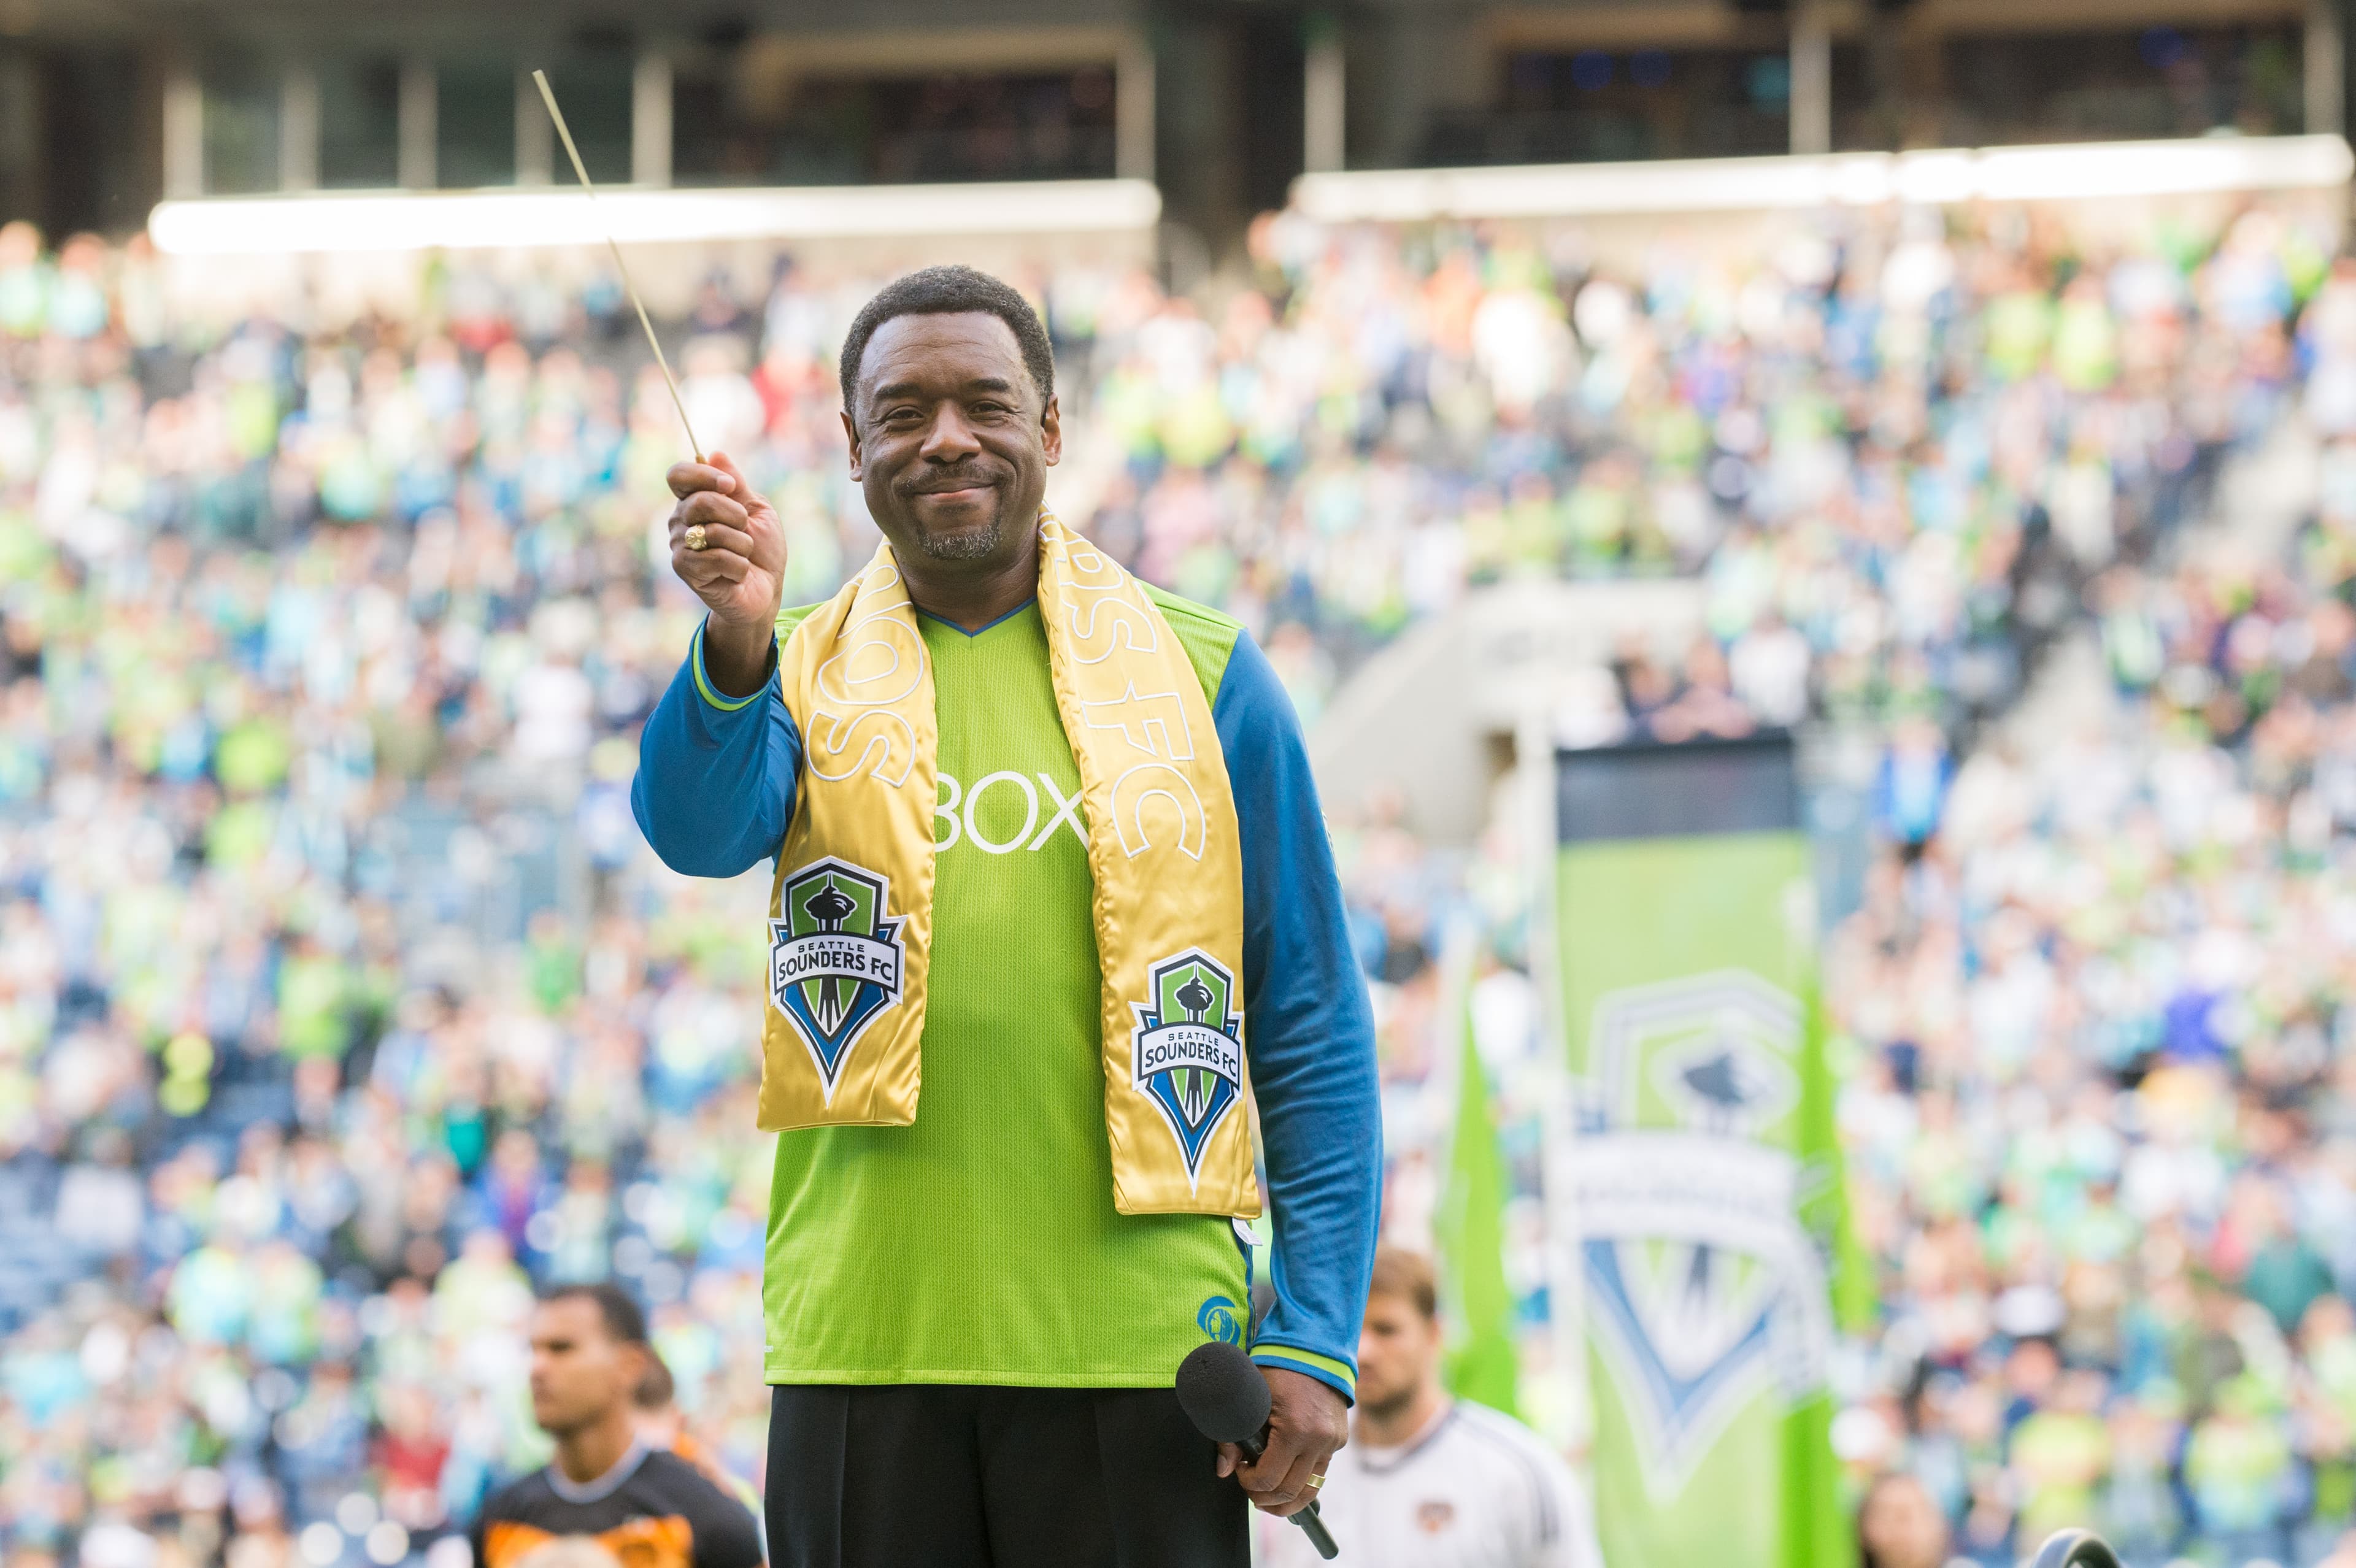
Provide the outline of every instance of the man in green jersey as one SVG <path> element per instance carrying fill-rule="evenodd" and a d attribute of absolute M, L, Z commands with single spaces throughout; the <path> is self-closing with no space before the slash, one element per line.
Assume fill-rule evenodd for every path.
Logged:
<path fill-rule="evenodd" d="M 1267 1312 L 1253 1322 L 1250 1239 L 1221 1213 L 1119 1212 L 1114 1196 L 1088 811 L 1061 716 L 1038 594 L 1045 480 L 1062 448 L 1050 343 L 1037 316 L 1012 289 L 969 268 L 934 268 L 897 281 L 862 309 L 845 338 L 841 376 L 851 472 L 904 578 L 935 688 L 937 776 L 920 1105 L 908 1125 L 794 1125 L 777 1138 L 765 1284 L 766 1368 L 773 1392 L 767 1506 L 771 1551 L 779 1565 L 1245 1565 L 1247 1499 L 1278 1515 L 1305 1508 L 1344 1437 L 1379 1206 L 1380 1131 L 1371 1019 L 1295 717 L 1267 661 L 1237 622 L 1155 589 L 1145 591 L 1199 680 L 1224 757 L 1241 854 L 1241 1030 L 1273 1230 Z M 732 877 L 779 854 L 809 778 L 808 749 L 779 682 L 779 646 L 816 607 L 781 608 L 786 549 L 775 512 L 723 454 L 671 470 L 673 567 L 709 610 L 684 665 L 647 726 L 633 806 L 664 861 L 689 874 Z M 1171 1392 L 1177 1362 L 1207 1338 L 1248 1342 L 1272 1395 L 1268 1448 L 1250 1465 L 1194 1434 Z M 1197 981 L 1177 1002 L 1199 1021 L 1211 993 Z"/>

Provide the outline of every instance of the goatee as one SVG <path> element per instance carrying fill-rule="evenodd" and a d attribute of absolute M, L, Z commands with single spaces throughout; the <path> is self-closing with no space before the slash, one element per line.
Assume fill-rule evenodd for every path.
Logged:
<path fill-rule="evenodd" d="M 987 558 L 999 549 L 1003 538 L 1004 523 L 1001 517 L 994 516 L 983 528 L 937 532 L 927 530 L 919 532 L 916 542 L 921 551 L 930 559 L 946 561 L 970 560 Z"/>

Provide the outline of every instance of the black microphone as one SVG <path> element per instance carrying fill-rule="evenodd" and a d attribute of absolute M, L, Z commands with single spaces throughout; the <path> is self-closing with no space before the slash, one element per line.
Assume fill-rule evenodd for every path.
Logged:
<path fill-rule="evenodd" d="M 1247 1461 L 1258 1462 L 1265 1449 L 1271 1403 L 1267 1381 L 1244 1350 L 1235 1345 L 1215 1341 L 1204 1344 L 1185 1357 L 1177 1372 L 1175 1391 L 1183 1409 L 1202 1434 L 1215 1442 L 1236 1444 Z M 1339 1549 L 1319 1516 L 1318 1503 L 1312 1499 L 1306 1508 L 1290 1516 L 1290 1521 L 1302 1530 L 1322 1559 L 1333 1560 Z"/>

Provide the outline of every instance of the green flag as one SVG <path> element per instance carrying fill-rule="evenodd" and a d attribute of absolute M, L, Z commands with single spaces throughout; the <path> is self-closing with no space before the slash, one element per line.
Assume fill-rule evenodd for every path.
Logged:
<path fill-rule="evenodd" d="M 1504 1210 L 1508 1192 L 1508 1179 L 1495 1125 L 1485 1073 L 1471 1022 L 1469 987 L 1462 987 L 1454 1012 L 1461 1034 L 1457 1110 L 1451 1144 L 1448 1173 L 1436 1227 L 1443 1267 L 1443 1309 L 1451 1329 L 1445 1376 L 1451 1392 L 1507 1413 L 1516 1413 L 1518 1365 L 1513 1329 L 1515 1305 L 1504 1267 Z"/>
<path fill-rule="evenodd" d="M 1789 741 L 1772 740 L 1562 752 L 1557 762 L 1556 969 L 1577 1114 L 1567 1199 L 1588 1357 L 1596 1531 L 1606 1568 L 1707 1563 L 1713 1568 L 1824 1568 L 1855 1560 L 1837 1488 L 1826 1377 L 1834 1328 L 1829 1276 L 1846 1244 L 1830 1082 L 1813 1006 L 1815 976 L 1808 859 Z"/>

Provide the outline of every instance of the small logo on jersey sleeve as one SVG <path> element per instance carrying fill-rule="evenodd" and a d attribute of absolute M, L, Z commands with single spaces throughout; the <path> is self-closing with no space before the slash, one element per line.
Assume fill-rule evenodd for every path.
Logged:
<path fill-rule="evenodd" d="M 905 918 L 888 918 L 889 879 L 830 856 L 793 872 L 781 890 L 778 916 L 771 918 L 770 998 L 801 1039 L 819 1073 L 823 1095 L 829 1102 L 851 1048 L 879 1016 L 900 1000 L 905 949 L 899 933 Z"/>
<path fill-rule="evenodd" d="M 1223 1295 L 1215 1295 L 1203 1301 L 1195 1317 L 1199 1328 L 1208 1339 L 1221 1343 L 1240 1346 L 1244 1340 L 1243 1314 L 1236 1303 Z"/>
<path fill-rule="evenodd" d="M 1131 1040 L 1134 1085 L 1152 1100 L 1174 1135 L 1193 1187 L 1198 1180 L 1202 1155 L 1215 1131 L 1239 1101 L 1243 1082 L 1241 1016 L 1234 1010 L 1234 987 L 1228 970 L 1199 949 L 1189 949 L 1151 966 L 1150 1000 L 1130 1004 L 1138 1019 Z"/>

